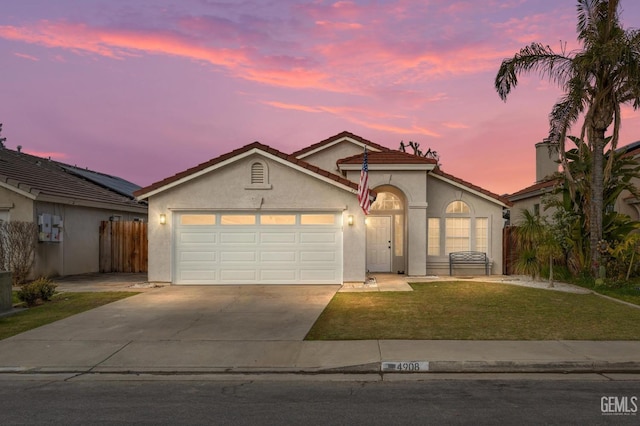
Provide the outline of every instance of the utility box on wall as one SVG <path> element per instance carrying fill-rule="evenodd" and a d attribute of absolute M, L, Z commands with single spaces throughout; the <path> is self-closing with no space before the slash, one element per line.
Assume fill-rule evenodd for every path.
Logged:
<path fill-rule="evenodd" d="M 62 230 L 63 226 L 63 219 L 59 216 L 45 213 L 38 216 L 38 221 L 39 241 L 44 242 L 59 242 L 63 241 L 63 234 Z"/>

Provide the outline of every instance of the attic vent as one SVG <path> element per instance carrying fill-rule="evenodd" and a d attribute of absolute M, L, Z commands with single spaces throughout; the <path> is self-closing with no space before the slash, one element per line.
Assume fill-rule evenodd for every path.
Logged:
<path fill-rule="evenodd" d="M 251 185 L 258 185 L 265 184 L 265 169 L 263 164 L 255 162 L 251 166 Z"/>
<path fill-rule="evenodd" d="M 254 190 L 259 190 L 272 189 L 272 187 L 269 183 L 269 171 L 267 165 L 263 161 L 259 160 L 251 163 L 249 173 L 250 171 L 250 176 L 249 185 L 245 186 L 245 189 Z"/>

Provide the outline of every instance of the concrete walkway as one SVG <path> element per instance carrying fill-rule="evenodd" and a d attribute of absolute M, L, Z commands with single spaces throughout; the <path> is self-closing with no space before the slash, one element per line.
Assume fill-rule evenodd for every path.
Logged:
<path fill-rule="evenodd" d="M 379 374 L 405 372 L 429 373 L 478 372 L 623 372 L 640 373 L 640 341 L 414 341 L 392 340 L 344 341 L 304 341 L 303 337 L 339 287 L 335 286 L 175 286 L 155 288 L 148 287 L 140 294 L 0 341 L 0 373 L 156 373 L 160 374 L 243 373 L 371 373 Z M 113 286 L 127 288 L 145 283 L 136 277 L 127 284 L 117 280 L 102 280 L 102 287 L 110 288 L 108 281 L 118 281 Z M 376 291 L 403 285 L 400 281 L 379 277 Z M 66 291 L 81 290 L 84 284 L 95 289 L 96 283 L 61 283 L 59 289 Z"/>

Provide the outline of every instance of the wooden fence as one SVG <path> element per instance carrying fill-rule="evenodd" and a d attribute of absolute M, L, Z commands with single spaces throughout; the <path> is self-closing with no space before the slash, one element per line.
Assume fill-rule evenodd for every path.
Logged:
<path fill-rule="evenodd" d="M 138 221 L 129 222 L 117 221 L 102 221 L 100 225 L 100 272 L 147 272 L 148 262 L 148 254 L 147 223 Z"/>
<path fill-rule="evenodd" d="M 515 243 L 513 231 L 515 226 L 506 226 L 503 230 L 503 275 L 510 275 L 514 274 L 514 265 L 518 256 Z"/>

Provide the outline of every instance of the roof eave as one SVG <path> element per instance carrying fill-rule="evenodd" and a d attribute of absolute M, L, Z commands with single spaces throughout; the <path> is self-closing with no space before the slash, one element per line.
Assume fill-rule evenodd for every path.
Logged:
<path fill-rule="evenodd" d="M 303 159 L 314 154 L 334 146 L 342 142 L 347 141 L 359 146 L 364 150 L 364 147 L 367 147 L 370 151 L 381 152 L 383 151 L 379 149 L 364 142 L 360 141 L 348 136 L 342 137 L 311 150 L 294 156 L 299 159 Z"/>
<path fill-rule="evenodd" d="M 136 192 L 136 200 L 143 200 L 180 185 L 198 177 L 199 177 L 255 154 L 261 155 L 272 160 L 297 170 L 308 175 L 336 186 L 353 194 L 357 194 L 357 188 L 344 184 L 329 177 L 324 176 L 306 168 L 259 148 L 255 147 L 198 171 L 171 182 L 147 192 Z"/>
<path fill-rule="evenodd" d="M 504 208 L 509 208 L 512 206 L 498 199 L 468 186 L 454 180 L 448 178 L 439 174 L 431 173 L 429 176 L 439 179 L 459 188 L 460 188 L 482 198 L 499 205 Z"/>
<path fill-rule="evenodd" d="M 433 164 L 374 164 L 368 163 L 368 171 L 429 171 L 433 170 L 437 166 Z M 338 166 L 340 171 L 358 171 L 362 169 L 362 164 L 339 164 Z"/>
<path fill-rule="evenodd" d="M 20 187 L 21 185 L 16 186 L 0 180 L 0 186 L 6 189 L 19 194 L 32 200 L 36 199 L 40 191 L 30 188 L 28 192 Z"/>

